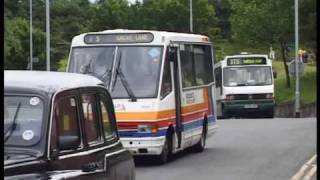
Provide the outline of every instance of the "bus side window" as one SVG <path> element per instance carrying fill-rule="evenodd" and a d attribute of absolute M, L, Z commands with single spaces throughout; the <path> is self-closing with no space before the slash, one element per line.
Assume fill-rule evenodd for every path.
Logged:
<path fill-rule="evenodd" d="M 195 71 L 196 85 L 202 85 L 211 83 L 213 81 L 212 74 L 212 65 L 211 50 L 211 46 L 207 45 L 194 45 L 193 51 L 194 63 L 195 67 Z"/>
<path fill-rule="evenodd" d="M 188 87 L 196 86 L 195 73 L 195 69 L 194 71 L 195 66 L 194 65 L 192 49 L 192 45 L 185 44 L 183 49 L 180 48 L 181 66 L 181 72 L 182 84 L 183 88 Z"/>
<path fill-rule="evenodd" d="M 215 79 L 216 85 L 217 88 L 222 86 L 222 80 L 221 71 L 221 67 L 219 67 L 214 70 L 215 75 Z"/>
<path fill-rule="evenodd" d="M 168 95 L 172 90 L 172 83 L 170 67 L 169 55 L 167 55 L 167 56 L 164 63 L 163 75 L 162 79 L 161 90 L 160 94 L 161 98 L 162 99 Z"/>

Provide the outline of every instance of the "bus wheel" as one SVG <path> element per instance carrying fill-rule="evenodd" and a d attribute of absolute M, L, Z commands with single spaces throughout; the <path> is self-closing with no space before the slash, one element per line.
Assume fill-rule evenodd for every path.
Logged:
<path fill-rule="evenodd" d="M 206 138 L 208 127 L 206 123 L 203 127 L 202 135 L 201 136 L 200 140 L 193 148 L 194 152 L 203 152 L 206 144 Z"/>
<path fill-rule="evenodd" d="M 160 155 L 158 155 L 157 160 L 159 164 L 166 164 L 164 163 L 168 162 L 170 156 L 171 158 L 172 150 L 172 136 L 170 136 L 166 138 L 162 151 Z"/>

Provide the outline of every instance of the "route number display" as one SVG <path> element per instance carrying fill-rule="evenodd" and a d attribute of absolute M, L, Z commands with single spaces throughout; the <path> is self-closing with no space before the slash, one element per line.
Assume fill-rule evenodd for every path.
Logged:
<path fill-rule="evenodd" d="M 266 59 L 264 58 L 259 58 L 253 57 L 255 58 L 251 58 L 245 57 L 247 58 L 231 58 L 227 59 L 227 64 L 228 66 L 239 65 L 265 65 L 266 63 Z"/>

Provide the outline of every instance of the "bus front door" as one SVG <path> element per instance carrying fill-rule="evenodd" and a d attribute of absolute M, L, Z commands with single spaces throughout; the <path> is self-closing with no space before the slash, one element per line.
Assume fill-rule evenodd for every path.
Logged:
<path fill-rule="evenodd" d="M 169 48 L 170 64 L 172 71 L 173 69 L 173 74 L 174 82 L 173 80 L 175 97 L 176 121 L 176 126 L 175 130 L 177 137 L 177 144 L 176 148 L 179 149 L 181 148 L 182 134 L 182 127 L 181 108 L 181 88 L 179 68 L 178 55 L 178 48 L 173 46 L 170 46 Z"/>

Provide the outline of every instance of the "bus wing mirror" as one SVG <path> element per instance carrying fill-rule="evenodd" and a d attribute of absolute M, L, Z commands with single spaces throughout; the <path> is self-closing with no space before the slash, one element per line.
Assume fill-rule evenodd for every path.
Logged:
<path fill-rule="evenodd" d="M 168 50 L 169 50 L 168 53 L 169 57 L 169 61 L 173 62 L 176 61 L 177 56 L 176 55 L 176 49 L 178 48 L 174 47 L 169 47 Z"/>
<path fill-rule="evenodd" d="M 273 72 L 273 76 L 275 80 L 277 77 L 277 73 L 274 69 Z"/>

